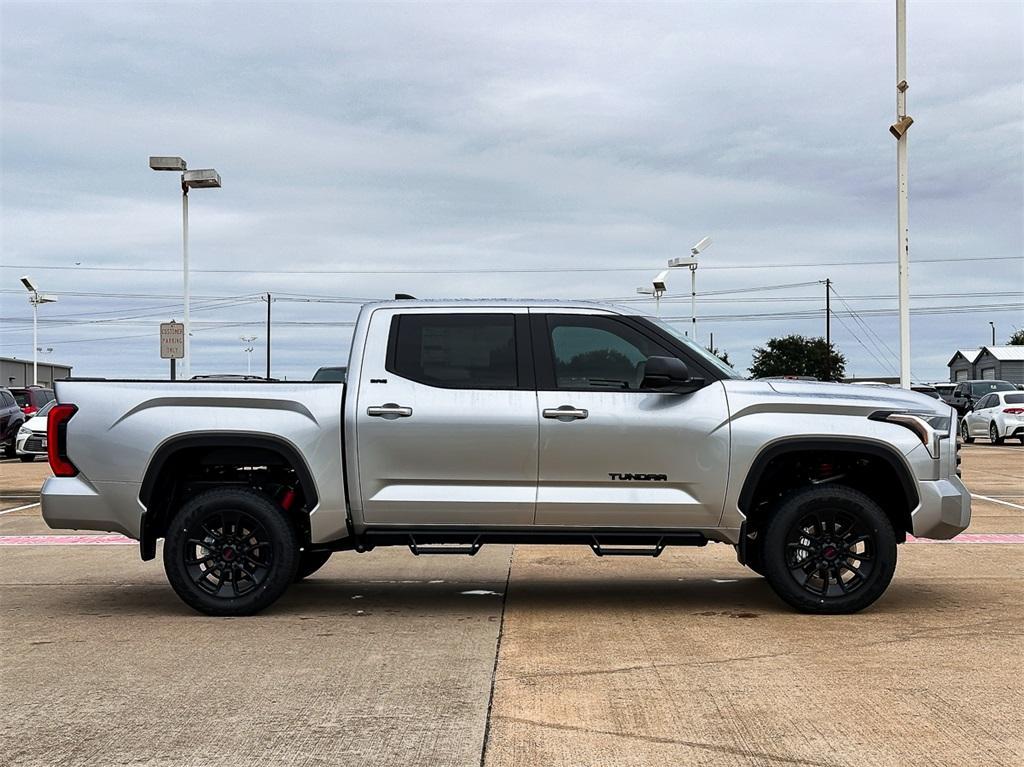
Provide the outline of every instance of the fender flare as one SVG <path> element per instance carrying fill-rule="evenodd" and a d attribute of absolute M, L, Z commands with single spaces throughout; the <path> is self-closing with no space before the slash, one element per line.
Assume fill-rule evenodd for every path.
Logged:
<path fill-rule="evenodd" d="M 873 440 L 846 437 L 820 438 L 791 437 L 774 441 L 761 450 L 752 463 L 739 495 L 737 505 L 742 513 L 747 514 L 755 491 L 767 467 L 772 460 L 788 453 L 807 451 L 825 451 L 867 454 L 884 460 L 894 471 L 900 483 L 909 511 L 919 506 L 919 497 L 913 472 L 900 452 L 893 446 Z"/>
<path fill-rule="evenodd" d="M 147 466 L 139 492 L 139 500 L 143 508 L 140 531 L 140 547 L 142 560 L 154 559 L 158 533 L 154 527 L 155 521 L 149 511 L 157 485 L 169 461 L 181 451 L 197 448 L 217 449 L 257 449 L 277 454 L 293 468 L 308 504 L 312 509 L 318 501 L 316 484 L 306 462 L 296 447 L 281 437 L 260 434 L 227 432 L 217 432 L 173 437 L 162 444 L 154 453 Z"/>

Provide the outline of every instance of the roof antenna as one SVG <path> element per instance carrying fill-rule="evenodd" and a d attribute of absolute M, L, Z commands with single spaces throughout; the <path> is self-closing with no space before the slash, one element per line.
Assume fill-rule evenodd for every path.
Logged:
<path fill-rule="evenodd" d="M 409 294 L 401 293 L 396 293 L 394 297 L 395 300 L 416 300 L 415 297 Z"/>

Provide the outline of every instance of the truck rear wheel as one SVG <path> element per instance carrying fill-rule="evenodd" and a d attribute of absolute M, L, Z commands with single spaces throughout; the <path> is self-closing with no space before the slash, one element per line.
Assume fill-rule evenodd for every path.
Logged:
<path fill-rule="evenodd" d="M 878 504 L 861 492 L 839 485 L 822 485 L 797 491 L 784 500 L 768 524 L 762 551 L 766 578 L 773 589 L 784 601 L 802 612 L 825 614 L 842 614 L 856 612 L 870 605 L 885 591 L 895 571 L 896 559 L 896 542 L 892 524 Z"/>
<path fill-rule="evenodd" d="M 297 532 L 273 501 L 259 492 L 245 488 L 229 487 L 209 490 L 193 497 L 178 511 L 167 531 L 163 552 L 165 571 L 173 589 L 186 604 L 207 615 L 230 616 L 252 615 L 267 607 L 279 598 L 295 578 L 299 557 Z"/>

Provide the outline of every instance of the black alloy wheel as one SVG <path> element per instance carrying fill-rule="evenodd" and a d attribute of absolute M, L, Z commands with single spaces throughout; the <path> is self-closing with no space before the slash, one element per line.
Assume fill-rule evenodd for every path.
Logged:
<path fill-rule="evenodd" d="M 298 565 L 298 537 L 284 513 L 269 497 L 248 488 L 218 488 L 201 493 L 189 500 L 176 515 L 167 532 L 164 549 L 164 565 L 169 581 L 180 598 L 196 610 L 209 615 L 250 615 L 262 610 L 282 595 L 294 578 Z"/>
<path fill-rule="evenodd" d="M 889 519 L 875 502 L 859 491 L 839 485 L 825 485 L 801 489 L 784 500 L 769 523 L 764 543 L 765 574 L 771 586 L 781 598 L 799 610 L 816 613 L 852 613 L 870 605 L 885 591 L 895 570 L 896 556 L 895 534 Z"/>

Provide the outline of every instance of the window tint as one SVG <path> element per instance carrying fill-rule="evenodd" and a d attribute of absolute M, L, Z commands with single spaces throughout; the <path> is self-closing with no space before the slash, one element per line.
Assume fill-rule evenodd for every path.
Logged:
<path fill-rule="evenodd" d="M 7 392 L 0 392 L 0 405 L 7 407 L 17 404 L 13 396 Z"/>
<path fill-rule="evenodd" d="M 548 317 L 556 384 L 557 388 L 576 390 L 639 390 L 646 361 L 650 356 L 671 356 L 675 355 L 620 321 L 608 317 L 563 315 Z"/>
<path fill-rule="evenodd" d="M 1024 404 L 1024 394 L 1008 394 L 1003 397 L 1005 404 Z"/>
<path fill-rule="evenodd" d="M 975 409 L 978 410 L 984 409 L 992 406 L 993 395 L 987 395 L 979 400 L 975 406 Z"/>
<path fill-rule="evenodd" d="M 992 381 L 990 382 L 976 382 L 971 385 L 973 396 L 978 397 L 990 392 L 1007 391 L 1012 391 L 1016 388 L 1007 382 L 1001 381 Z"/>
<path fill-rule="evenodd" d="M 30 404 L 29 399 L 29 394 L 27 390 L 23 390 L 14 393 L 15 400 L 20 407 L 23 407 Z"/>
<path fill-rule="evenodd" d="M 518 385 L 514 316 L 497 314 L 410 314 L 397 317 L 391 332 L 396 334 L 392 361 L 388 364 L 388 370 L 406 378 L 436 387 L 470 389 L 515 389 Z"/>

